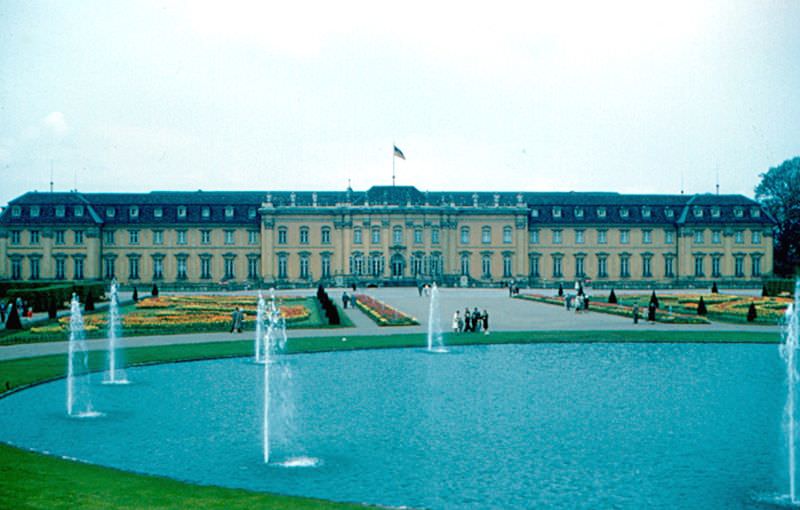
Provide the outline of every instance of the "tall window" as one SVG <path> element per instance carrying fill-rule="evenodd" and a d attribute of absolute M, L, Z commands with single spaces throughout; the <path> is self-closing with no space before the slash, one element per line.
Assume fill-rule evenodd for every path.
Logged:
<path fill-rule="evenodd" d="M 130 280 L 139 279 L 140 275 L 139 268 L 139 256 L 130 256 L 128 260 L 129 274 L 128 276 Z"/>
<path fill-rule="evenodd" d="M 734 235 L 736 244 L 743 244 L 744 242 L 744 232 L 741 230 L 737 230 Z"/>
<path fill-rule="evenodd" d="M 259 232 L 256 230 L 249 230 L 248 233 L 248 244 L 253 245 L 258 244 L 258 238 Z"/>
<path fill-rule="evenodd" d="M 224 243 L 227 245 L 233 245 L 235 241 L 234 242 L 234 237 L 235 231 L 233 230 L 225 230 L 224 233 Z"/>
<path fill-rule="evenodd" d="M 278 230 L 278 237 L 277 242 L 279 245 L 283 245 L 287 244 L 288 233 L 288 229 L 285 227 L 280 227 Z"/>
<path fill-rule="evenodd" d="M 466 253 L 462 253 L 460 257 L 460 267 L 462 276 L 470 276 L 470 255 Z"/>
<path fill-rule="evenodd" d="M 540 278 L 540 255 L 536 254 L 531 254 L 529 257 L 529 262 L 530 266 L 529 269 L 529 273 L 530 277 L 535 278 Z"/>
<path fill-rule="evenodd" d="M 55 278 L 58 280 L 64 280 L 66 277 L 65 263 L 67 263 L 63 257 L 55 258 Z"/>
<path fill-rule="evenodd" d="M 619 231 L 620 233 L 620 244 L 627 244 L 629 243 L 629 239 L 630 233 L 628 229 L 623 229 Z"/>
<path fill-rule="evenodd" d="M 422 228 L 415 228 L 414 231 L 414 243 L 417 244 L 422 244 L 423 242 L 423 232 Z"/>
<path fill-rule="evenodd" d="M 30 233 L 30 244 L 33 245 L 39 244 L 40 240 L 40 231 L 36 230 L 31 230 Z"/>
<path fill-rule="evenodd" d="M 603 229 L 599 229 L 597 232 L 597 240 L 598 244 L 606 244 L 607 242 L 607 230 Z"/>
<path fill-rule="evenodd" d="M 74 261 L 74 266 L 73 279 L 80 280 L 84 278 L 84 262 L 83 258 L 76 258 Z"/>
<path fill-rule="evenodd" d="M 712 255 L 712 277 L 719 277 L 721 274 L 721 255 Z"/>
<path fill-rule="evenodd" d="M 753 230 L 751 234 L 752 234 L 752 244 L 760 244 L 761 242 L 761 232 L 759 231 Z"/>
<path fill-rule="evenodd" d="M 55 240 L 56 241 L 54 241 L 56 245 L 64 245 L 65 243 L 65 231 L 63 230 L 57 230 L 54 232 Z M 13 232 L 12 230 L 12 234 L 13 236 Z"/>
<path fill-rule="evenodd" d="M 761 276 L 761 255 L 753 254 L 751 257 L 751 277 L 757 277 Z"/>
<path fill-rule="evenodd" d="M 212 270 L 211 272 L 212 261 L 211 256 L 201 256 L 200 265 L 200 279 L 212 279 Z"/>
<path fill-rule="evenodd" d="M 82 245 L 84 241 L 84 232 L 81 230 L 78 230 L 74 231 L 74 244 L 78 245 Z"/>
<path fill-rule="evenodd" d="M 720 244 L 721 242 L 721 231 L 719 230 L 713 230 L 712 233 L 712 243 L 715 244 Z"/>
<path fill-rule="evenodd" d="M 439 276 L 442 274 L 443 270 L 442 256 L 438 253 L 434 253 L 429 257 L 430 265 L 430 275 L 435 276 Z"/>
<path fill-rule="evenodd" d="M 698 229 L 694 231 L 694 243 L 696 244 L 700 244 L 704 242 L 704 231 L 699 229 Z"/>
<path fill-rule="evenodd" d="M 234 279 L 235 275 L 235 260 L 233 256 L 228 256 L 224 258 L 224 279 L 229 280 Z"/>
<path fill-rule="evenodd" d="M 201 244 L 205 245 L 209 245 L 211 242 L 211 231 L 209 230 L 202 230 L 200 231 L 201 237 Z"/>
<path fill-rule="evenodd" d="M 15 245 L 19 245 L 21 241 L 20 242 L 21 236 L 21 232 L 18 230 L 13 230 L 11 231 L 10 240 L 10 244 Z"/>
<path fill-rule="evenodd" d="M 598 278 L 604 278 L 608 277 L 608 273 L 607 256 L 605 255 L 598 255 Z"/>
<path fill-rule="evenodd" d="M 383 276 L 385 263 L 383 255 L 377 253 L 371 255 L 369 259 L 370 269 L 371 276 L 378 277 Z"/>
<path fill-rule="evenodd" d="M 359 276 L 364 273 L 364 261 L 362 253 L 353 253 L 350 258 L 350 272 L 352 275 Z"/>
<path fill-rule="evenodd" d="M 299 275 L 301 279 L 308 279 L 310 274 L 309 269 L 309 259 L 308 255 L 304 254 L 300 256 L 300 268 Z"/>
<path fill-rule="evenodd" d="M 674 257 L 672 256 L 666 256 L 665 259 L 665 277 L 674 277 L 675 273 L 674 272 Z"/>
<path fill-rule="evenodd" d="M 470 231 L 469 227 L 462 227 L 460 231 L 461 237 L 461 243 L 464 244 L 469 244 L 470 240 Z"/>
<path fill-rule="evenodd" d="M 353 243 L 356 244 L 362 244 L 363 242 L 363 235 L 361 227 L 357 227 L 353 229 Z"/>
<path fill-rule="evenodd" d="M 321 244 L 327 245 L 331 243 L 331 231 L 329 227 L 322 227 L 321 232 Z"/>
<path fill-rule="evenodd" d="M 402 227 L 398 226 L 394 226 L 392 231 L 393 241 L 394 244 L 397 245 L 402 244 L 403 240 L 403 232 Z"/>
<path fill-rule="evenodd" d="M 30 280 L 38 280 L 40 277 L 40 261 L 39 257 L 32 257 L 29 259 L 30 265 Z"/>
<path fill-rule="evenodd" d="M 559 278 L 563 277 L 562 259 L 563 259 L 562 255 L 556 254 L 552 255 L 553 263 L 553 278 Z"/>
<path fill-rule="evenodd" d="M 630 277 L 630 256 L 626 254 L 620 254 L 620 277 L 625 278 Z"/>
<path fill-rule="evenodd" d="M 576 229 L 575 232 L 575 243 L 578 244 L 584 244 L 584 230 L 582 229 Z"/>
<path fill-rule="evenodd" d="M 248 257 L 248 279 L 255 280 L 253 279 L 258 279 L 259 275 L 259 258 L 255 256 L 250 256 L 252 257 Z"/>
<path fill-rule="evenodd" d="M 112 257 L 106 257 L 103 262 L 104 270 L 104 278 L 109 280 L 115 278 L 115 259 Z"/>
<path fill-rule="evenodd" d="M 530 243 L 533 244 L 538 244 L 539 242 L 539 230 L 537 229 L 532 229 L 534 230 L 530 230 Z"/>
<path fill-rule="evenodd" d="M 163 243 L 163 231 L 161 230 L 155 230 L 152 232 L 153 238 L 153 244 L 156 245 L 162 245 Z"/>
<path fill-rule="evenodd" d="M 187 244 L 187 231 L 185 230 L 177 230 L 176 233 L 176 237 L 177 237 L 176 241 L 178 245 L 183 245 Z"/>
<path fill-rule="evenodd" d="M 558 229 L 556 229 L 552 231 L 552 243 L 555 244 L 561 244 L 562 240 L 562 230 Z"/>
<path fill-rule="evenodd" d="M 503 254 L 503 277 L 507 278 L 512 276 L 513 273 L 512 268 L 512 258 L 511 254 L 505 253 L 507 254 Z"/>
<path fill-rule="evenodd" d="M 695 277 L 704 277 L 704 255 L 694 255 L 694 273 Z"/>
<path fill-rule="evenodd" d="M 581 278 L 585 277 L 585 255 L 575 255 L 575 275 L 577 278 Z"/>
<path fill-rule="evenodd" d="M 481 230 L 481 242 L 484 244 L 490 244 L 491 242 L 491 227 L 487 226 L 483 226 Z"/>
<path fill-rule="evenodd" d="M 665 244 L 673 244 L 674 242 L 674 232 L 670 230 L 665 230 Z"/>
<path fill-rule="evenodd" d="M 139 231 L 137 230 L 129 230 L 129 244 L 134 245 L 138 244 L 139 242 Z"/>
<path fill-rule="evenodd" d="M 744 255 L 735 255 L 735 277 L 744 277 Z"/>
<path fill-rule="evenodd" d="M 104 244 L 108 246 L 111 246 L 115 244 L 115 231 L 109 231 L 104 231 L 103 235 L 104 239 Z"/>
<path fill-rule="evenodd" d="M 309 228 L 305 226 L 304 226 L 300 228 L 299 233 L 299 243 L 302 244 L 309 244 Z"/>
<path fill-rule="evenodd" d="M 431 243 L 435 245 L 439 244 L 440 242 L 440 232 L 439 228 L 433 228 L 431 231 Z"/>
<path fill-rule="evenodd" d="M 282 279 L 286 279 L 288 275 L 288 255 L 283 253 L 278 255 L 278 278 Z"/>
<path fill-rule="evenodd" d="M 159 256 L 153 256 L 153 279 L 158 280 L 163 279 L 163 257 Z"/>
<path fill-rule="evenodd" d="M 482 269 L 482 278 L 491 278 L 492 274 L 491 273 L 491 256 L 487 254 L 483 254 L 481 263 Z"/>
<path fill-rule="evenodd" d="M 22 259 L 14 257 L 11 261 L 11 275 L 13 280 L 22 280 Z"/>
<path fill-rule="evenodd" d="M 503 243 L 506 244 L 511 244 L 512 242 L 512 227 L 506 225 L 503 229 Z"/>
<path fill-rule="evenodd" d="M 373 227 L 371 233 L 371 243 L 374 244 L 379 244 L 381 241 L 381 231 L 379 227 Z"/>
<path fill-rule="evenodd" d="M 652 242 L 652 231 L 648 229 L 644 229 L 646 230 L 642 230 L 642 240 L 643 244 L 651 244 Z"/>
<path fill-rule="evenodd" d="M 185 280 L 187 277 L 187 256 L 178 256 L 176 259 L 176 266 L 177 270 L 176 272 L 176 276 L 178 280 Z"/>
<path fill-rule="evenodd" d="M 644 278 L 648 278 L 652 277 L 652 267 L 651 265 L 652 255 L 648 254 L 642 254 L 642 275 Z"/>
<path fill-rule="evenodd" d="M 321 255 L 321 278 L 329 278 L 331 275 L 331 255 L 326 253 Z"/>

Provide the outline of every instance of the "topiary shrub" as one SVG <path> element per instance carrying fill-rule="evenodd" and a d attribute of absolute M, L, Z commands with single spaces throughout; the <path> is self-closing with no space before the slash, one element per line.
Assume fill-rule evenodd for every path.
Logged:
<path fill-rule="evenodd" d="M 11 305 L 9 315 L 6 324 L 6 330 L 19 330 L 23 329 L 19 313 L 17 309 L 16 305 Z"/>
<path fill-rule="evenodd" d="M 655 308 L 658 309 L 659 307 L 659 301 L 656 295 L 655 291 L 652 291 L 651 297 L 650 299 L 650 303 L 654 304 Z"/>
<path fill-rule="evenodd" d="M 47 305 L 48 317 L 50 319 L 57 319 L 57 305 L 55 297 L 51 295 L 48 300 L 48 307 Z"/>
<path fill-rule="evenodd" d="M 133 292 L 132 299 L 134 302 L 134 303 L 138 302 L 138 289 L 134 286 Z"/>
<path fill-rule="evenodd" d="M 155 284 L 154 283 L 151 292 L 151 296 L 154 297 L 158 297 L 159 293 L 158 286 Z"/>
<path fill-rule="evenodd" d="M 766 284 L 765 283 L 762 287 L 762 291 L 761 296 L 764 297 L 769 297 L 769 296 Z"/>
<path fill-rule="evenodd" d="M 716 282 L 714 282 L 712 286 L 711 293 L 716 294 L 718 294 L 719 293 L 718 288 Z"/>
<path fill-rule="evenodd" d="M 707 309 L 706 305 L 702 296 L 701 295 L 698 305 L 697 310 L 697 314 L 702 316 L 706 316 L 707 314 Z"/>
<path fill-rule="evenodd" d="M 86 297 L 84 309 L 86 311 L 94 311 L 95 309 L 95 301 L 93 295 L 94 294 L 90 291 L 87 295 Z"/>
<path fill-rule="evenodd" d="M 560 297 L 563 297 L 564 293 L 562 284 L 559 284 L 558 290 L 558 294 L 556 294 Z"/>
<path fill-rule="evenodd" d="M 747 316 L 747 321 L 750 322 L 754 322 L 757 317 L 757 312 L 756 308 L 755 303 L 751 302 L 748 309 Z"/>
<path fill-rule="evenodd" d="M 612 289 L 609 295 L 608 299 L 608 303 L 613 304 L 617 304 L 618 302 L 614 289 Z"/>

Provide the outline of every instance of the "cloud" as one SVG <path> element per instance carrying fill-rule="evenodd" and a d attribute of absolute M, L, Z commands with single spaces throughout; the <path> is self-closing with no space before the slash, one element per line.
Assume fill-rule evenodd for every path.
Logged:
<path fill-rule="evenodd" d="M 58 137 L 64 136 L 69 130 L 64 114 L 60 112 L 52 112 L 43 118 L 42 123 L 52 134 Z"/>

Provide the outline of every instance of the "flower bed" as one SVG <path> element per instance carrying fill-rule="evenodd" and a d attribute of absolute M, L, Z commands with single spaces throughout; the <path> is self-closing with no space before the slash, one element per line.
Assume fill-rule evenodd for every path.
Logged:
<path fill-rule="evenodd" d="M 356 300 L 356 306 L 375 322 L 380 326 L 395 326 L 416 325 L 420 323 L 414 318 L 388 305 L 381 301 L 364 294 L 358 294 L 354 296 Z"/>
<path fill-rule="evenodd" d="M 786 297 L 761 297 L 743 296 L 728 294 L 663 294 L 658 296 L 660 309 L 667 310 L 671 309 L 676 313 L 691 315 L 696 315 L 700 298 L 702 297 L 707 309 L 706 317 L 711 320 L 717 321 L 739 323 L 747 323 L 747 313 L 751 303 L 755 304 L 757 316 L 754 323 L 774 325 L 779 323 L 782 319 L 788 306 L 792 300 Z M 635 303 L 646 307 L 650 299 L 650 294 L 617 295 L 620 303 L 631 306 Z"/>
<path fill-rule="evenodd" d="M 708 324 L 711 322 L 706 318 L 701 316 L 681 313 L 670 312 L 662 307 L 656 311 L 656 322 L 675 324 Z M 624 304 L 612 304 L 605 302 L 590 299 L 590 311 L 605 313 L 626 317 L 633 318 L 633 306 Z M 557 305 L 564 306 L 564 298 L 551 296 L 547 296 L 536 294 L 519 294 L 516 298 Z M 648 296 L 644 306 L 640 306 L 640 318 L 645 321 L 647 317 L 647 310 L 646 303 L 650 301 Z"/>

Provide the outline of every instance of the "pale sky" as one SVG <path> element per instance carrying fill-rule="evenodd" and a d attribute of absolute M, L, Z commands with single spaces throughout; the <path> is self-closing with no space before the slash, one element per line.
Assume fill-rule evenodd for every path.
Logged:
<path fill-rule="evenodd" d="M 494 2 L 471 8 L 468 2 L 294 1 L 290 2 L 38 1 L 0 1 L 0 205 L 29 190 L 48 190 L 52 163 L 56 190 L 78 189 L 85 192 L 171 190 L 345 190 L 350 179 L 355 190 L 391 183 L 393 142 L 405 153 L 407 161 L 396 160 L 397 184 L 428 190 L 616 191 L 634 193 L 679 193 L 713 192 L 718 172 L 722 193 L 752 194 L 761 173 L 800 153 L 800 1 L 540 2 Z"/>

